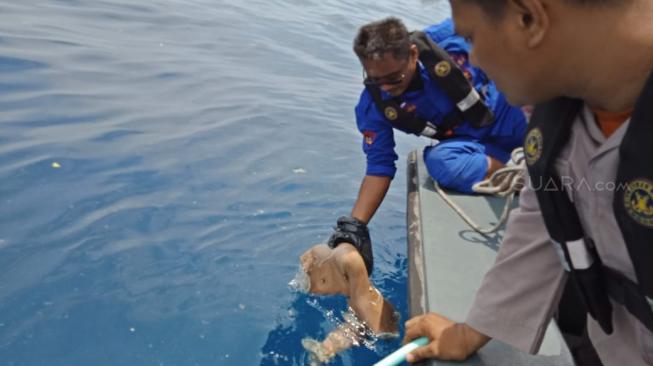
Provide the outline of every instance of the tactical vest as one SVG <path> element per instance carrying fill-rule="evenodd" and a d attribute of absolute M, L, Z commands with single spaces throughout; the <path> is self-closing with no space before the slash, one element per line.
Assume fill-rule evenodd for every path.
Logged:
<path fill-rule="evenodd" d="M 615 185 L 613 210 L 635 271 L 637 282 L 633 282 L 621 273 L 602 264 L 593 241 L 584 231 L 577 211 L 554 168 L 556 158 L 569 137 L 572 124 L 583 106 L 583 101 L 561 98 L 537 106 L 530 121 L 524 147 L 529 173 L 533 182 L 541 182 L 541 188 L 535 191 L 548 232 L 572 281 L 576 284 L 591 315 L 608 335 L 612 333 L 612 308 L 610 298 L 622 305 L 653 333 L 653 164 L 650 160 L 653 156 L 653 73 L 637 102 L 629 125 L 619 149 L 619 162 Z"/>
<path fill-rule="evenodd" d="M 438 125 L 417 116 L 414 111 L 409 112 L 401 108 L 396 98 L 383 100 L 381 90 L 378 86 L 365 82 L 366 88 L 371 95 L 377 108 L 394 127 L 406 132 L 440 140 L 452 136 L 452 129 L 467 120 L 473 127 L 479 128 L 487 126 L 494 122 L 494 117 L 492 111 L 484 102 L 479 94 L 467 79 L 463 72 L 444 50 L 439 47 L 423 32 L 416 31 L 411 33 L 411 42 L 415 44 L 419 51 L 419 60 L 425 67 L 434 81 L 456 105 L 453 111 L 447 114 Z"/>

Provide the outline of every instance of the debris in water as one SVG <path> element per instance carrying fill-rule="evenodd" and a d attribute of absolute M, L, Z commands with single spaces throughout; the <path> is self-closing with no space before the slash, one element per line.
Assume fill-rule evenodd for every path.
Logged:
<path fill-rule="evenodd" d="M 61 168 L 61 167 L 60 163 L 56 162 L 52 162 L 51 167 L 52 165 L 52 168 L 56 169 Z"/>

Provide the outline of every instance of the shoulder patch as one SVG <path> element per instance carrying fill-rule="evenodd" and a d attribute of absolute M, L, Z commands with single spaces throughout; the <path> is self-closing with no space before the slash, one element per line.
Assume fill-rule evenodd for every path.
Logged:
<path fill-rule="evenodd" d="M 536 127 L 531 130 L 527 135 L 524 142 L 524 152 L 526 159 L 527 165 L 532 165 L 538 161 L 541 156 L 543 147 L 543 137 L 542 133 L 540 129 Z"/>
<path fill-rule="evenodd" d="M 384 109 L 384 114 L 386 118 L 392 121 L 396 120 L 398 117 L 398 111 L 394 108 L 390 106 L 389 106 Z"/>
<path fill-rule="evenodd" d="M 623 199 L 625 210 L 632 219 L 641 225 L 653 229 L 653 182 L 641 178 L 639 179 L 634 179 L 627 184 Z"/>
<path fill-rule="evenodd" d="M 364 139 L 364 143 L 367 145 L 372 145 L 376 136 L 376 132 L 369 130 L 364 130 L 363 133 Z"/>
<path fill-rule="evenodd" d="M 451 70 L 451 66 L 448 61 L 443 61 L 438 62 L 434 67 L 434 71 L 437 76 L 441 78 L 448 76 Z"/>

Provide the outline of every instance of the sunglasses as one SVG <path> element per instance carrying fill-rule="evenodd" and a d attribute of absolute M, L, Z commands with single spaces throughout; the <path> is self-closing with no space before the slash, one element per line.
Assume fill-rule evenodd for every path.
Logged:
<path fill-rule="evenodd" d="M 380 86 L 385 85 L 390 86 L 394 86 L 400 84 L 405 80 L 406 74 L 402 73 L 396 77 L 390 78 L 385 77 L 381 78 L 377 78 L 369 77 L 363 68 L 363 82 L 365 85 Z"/>

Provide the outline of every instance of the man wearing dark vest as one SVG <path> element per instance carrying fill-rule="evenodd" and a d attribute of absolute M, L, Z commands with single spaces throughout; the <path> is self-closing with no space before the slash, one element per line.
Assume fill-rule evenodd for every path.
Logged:
<path fill-rule="evenodd" d="M 424 149 L 424 160 L 431 176 L 443 187 L 463 192 L 472 192 L 472 185 L 481 181 L 506 164 L 513 149 L 521 145 L 526 129 L 525 117 L 520 109 L 511 106 L 481 70 L 469 64 L 469 44 L 453 31 L 453 24 L 450 19 L 419 32 L 410 33 L 399 19 L 391 17 L 362 26 L 354 41 L 354 49 L 363 67 L 365 88 L 355 109 L 357 125 L 363 137 L 362 147 L 367 159 L 366 174 L 362 182 L 357 200 L 349 217 L 341 217 L 329 242 L 332 247 L 343 241 L 354 244 L 362 254 L 370 275 L 372 267 L 372 253 L 367 224 L 383 200 L 396 171 L 395 162 L 398 157 L 395 152 L 394 130 L 400 130 L 406 133 L 424 136 L 440 142 Z"/>
<path fill-rule="evenodd" d="M 457 31 L 473 43 L 472 62 L 482 67 L 513 104 L 536 104 L 524 145 L 529 181 L 521 192 L 520 207 L 511 213 L 505 236 L 494 265 L 486 275 L 465 322 L 456 323 L 438 314 L 431 313 L 411 319 L 406 323 L 406 341 L 423 335 L 432 340 L 429 344 L 412 352 L 407 359 L 412 363 L 425 358 L 464 360 L 493 337 L 531 353 L 538 350 L 546 327 L 554 313 L 566 282 L 570 281 L 578 289 L 587 310 L 587 330 L 603 365 L 653 365 L 653 164 L 650 160 L 653 155 L 653 2 L 649 0 L 450 0 Z"/>

